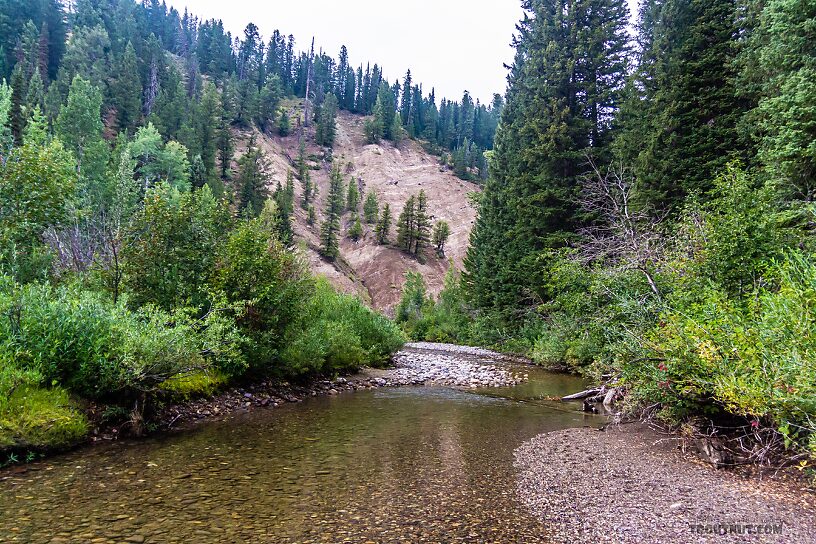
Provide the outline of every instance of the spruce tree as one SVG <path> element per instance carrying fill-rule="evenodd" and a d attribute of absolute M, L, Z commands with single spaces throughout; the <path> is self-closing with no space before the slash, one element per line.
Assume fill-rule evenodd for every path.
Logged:
<path fill-rule="evenodd" d="M 492 309 L 509 316 L 525 303 L 530 292 L 545 296 L 541 260 L 548 250 L 569 243 L 582 223 L 574 203 L 586 165 L 586 155 L 603 160 L 609 154 L 610 122 L 616 109 L 626 74 L 628 8 L 623 0 L 601 0 L 576 3 L 568 0 L 527 1 L 523 4 L 530 14 L 519 25 L 516 56 L 508 78 L 507 104 L 503 107 L 501 124 L 496 134 L 490 177 L 480 198 L 478 219 L 472 233 L 463 278 L 471 304 L 481 309 Z M 458 129 L 458 136 L 465 137 L 471 129 L 466 124 Z"/>
<path fill-rule="evenodd" d="M 339 164 L 335 164 L 332 169 L 325 213 L 325 219 L 321 228 L 321 242 L 323 255 L 331 260 L 335 259 L 339 256 L 338 234 L 340 227 L 340 222 L 344 207 L 344 196 L 342 176 L 340 169 Z"/>
<path fill-rule="evenodd" d="M 411 195 L 404 205 L 397 222 L 397 244 L 401 249 L 407 253 L 413 253 L 414 245 L 416 238 L 416 195 Z"/>
<path fill-rule="evenodd" d="M 352 225 L 349 230 L 348 233 L 349 238 L 356 242 L 362 237 L 363 233 L 362 226 L 360 221 L 359 216 L 355 216 L 352 222 Z"/>
<path fill-rule="evenodd" d="M 416 255 L 421 255 L 421 251 L 430 240 L 430 233 L 431 224 L 427 208 L 428 207 L 427 196 L 424 190 L 421 190 L 418 196 L 415 211 L 413 239 L 414 245 L 413 253 Z"/>
<path fill-rule="evenodd" d="M 365 222 L 371 224 L 376 223 L 379 213 L 379 206 L 376 194 L 372 191 L 369 191 L 366 195 L 363 206 L 363 210 Z"/>
<path fill-rule="evenodd" d="M 346 198 L 346 210 L 356 213 L 358 209 L 360 200 L 360 196 L 357 183 L 352 176 L 349 182 Z"/>
<path fill-rule="evenodd" d="M 114 75 L 114 82 L 112 86 L 112 91 L 117 110 L 119 127 L 123 130 L 130 130 L 134 128 L 141 114 L 142 108 L 142 87 L 135 50 L 131 42 L 128 42 Z"/>
<path fill-rule="evenodd" d="M 652 78 L 648 85 L 640 85 L 648 91 L 642 111 L 649 116 L 648 133 L 640 136 L 647 142 L 636 170 L 639 194 L 643 201 L 659 209 L 676 207 L 686 195 L 692 192 L 707 192 L 718 172 L 730 161 L 744 156 L 745 149 L 738 138 L 737 123 L 743 112 L 735 90 L 735 33 L 736 8 L 735 0 L 666 0 L 659 8 L 659 17 L 655 24 L 651 41 L 653 64 L 646 75 Z"/>
<path fill-rule="evenodd" d="M 376 226 L 375 232 L 378 243 L 382 245 L 387 244 L 389 240 L 392 217 L 391 216 L 390 206 L 387 202 L 384 206 Z"/>
<path fill-rule="evenodd" d="M 279 218 L 278 230 L 279 240 L 287 246 L 291 244 L 293 239 L 294 233 L 291 218 L 294 212 L 294 178 L 292 172 L 288 170 L 287 174 L 286 185 L 282 187 L 278 184 L 273 198 L 277 205 Z"/>
<path fill-rule="evenodd" d="M 39 67 L 36 67 L 29 82 L 25 101 L 26 107 L 26 115 L 30 116 L 35 108 L 39 107 L 41 111 L 44 107 L 44 103 L 45 93 L 43 80 L 41 76 Z"/>
<path fill-rule="evenodd" d="M 291 124 L 289 116 L 287 112 L 283 111 L 280 115 L 278 127 L 278 133 L 281 137 L 285 137 L 289 135 L 291 131 Z"/>
<path fill-rule="evenodd" d="M 261 211 L 265 202 L 269 197 L 268 183 L 270 178 L 268 161 L 263 151 L 257 147 L 254 133 L 250 138 L 246 153 L 238 160 L 239 168 L 238 181 L 239 193 L 239 205 L 241 209 L 246 210 L 253 216 L 257 216 Z"/>
<path fill-rule="evenodd" d="M 25 124 L 25 107 L 24 100 L 26 91 L 25 78 L 22 67 L 22 64 L 18 63 L 12 74 L 11 81 L 11 103 L 9 112 L 11 133 L 16 144 L 22 144 L 23 131 Z"/>
<path fill-rule="evenodd" d="M 337 98 L 332 94 L 328 94 L 324 100 L 317 113 L 317 123 L 315 135 L 315 140 L 318 145 L 330 147 L 333 146 L 336 133 L 336 117 L 338 105 Z"/>

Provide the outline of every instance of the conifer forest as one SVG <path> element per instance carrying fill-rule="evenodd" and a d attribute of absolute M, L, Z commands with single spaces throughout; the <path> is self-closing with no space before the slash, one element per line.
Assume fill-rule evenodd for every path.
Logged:
<path fill-rule="evenodd" d="M 0 542 L 726 542 L 736 534 L 750 542 L 816 542 L 816 77 L 816 0 L 503 0 L 518 23 L 495 30 L 513 50 L 504 67 L 484 62 L 483 71 L 506 75 L 506 86 L 485 97 L 468 91 L 442 97 L 438 81 L 422 81 L 424 56 L 407 71 L 383 51 L 327 51 L 320 43 L 352 39 L 338 23 L 335 36 L 294 35 L 276 29 L 275 7 L 263 6 L 242 28 L 196 13 L 196 4 L 161 0 L 0 0 L 0 512 Z M 363 0 L 348 5 L 367 25 L 383 24 L 373 7 Z M 465 47 L 437 52 L 448 63 L 464 62 Z M 475 3 L 452 26 L 485 16 Z"/>

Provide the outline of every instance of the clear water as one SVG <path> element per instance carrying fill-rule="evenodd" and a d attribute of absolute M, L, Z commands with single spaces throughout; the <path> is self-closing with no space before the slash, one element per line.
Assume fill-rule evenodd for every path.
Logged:
<path fill-rule="evenodd" d="M 26 474 L 0 476 L 0 542 L 356 542 L 546 542 L 546 530 L 517 500 L 512 451 L 525 440 L 545 431 L 585 425 L 601 425 L 602 419 L 574 411 L 578 408 L 543 399 L 576 391 L 585 385 L 580 379 L 526 368 L 531 382 L 514 388 L 472 391 L 427 387 L 370 390 L 316 398 L 274 409 L 259 409 L 181 433 L 84 449 L 34 464 Z"/>

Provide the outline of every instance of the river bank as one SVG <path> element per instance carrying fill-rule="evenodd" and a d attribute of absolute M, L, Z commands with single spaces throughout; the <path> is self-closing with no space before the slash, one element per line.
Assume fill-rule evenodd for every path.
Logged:
<path fill-rule="evenodd" d="M 495 366 L 492 362 L 516 360 L 496 352 L 479 348 L 421 342 L 407 344 L 392 357 L 392 366 L 380 369 L 364 368 L 354 374 L 327 379 L 320 377 L 302 384 L 269 380 L 229 388 L 212 396 L 163 406 L 150 418 L 150 428 L 157 431 L 182 430 L 198 424 L 257 409 L 269 409 L 323 395 L 336 395 L 346 392 L 388 387 L 433 385 L 465 388 L 506 387 L 517 385 L 527 379 L 527 375 Z M 98 424 L 91 435 L 90 442 L 109 441 L 132 435 L 130 420 L 112 425 Z"/>
<path fill-rule="evenodd" d="M 583 428 L 561 430 L 542 434 L 526 442 L 515 451 L 515 465 L 519 472 L 518 493 L 522 500 L 551 531 L 556 542 L 585 543 L 611 542 L 621 544 L 647 542 L 655 544 L 678 544 L 715 542 L 816 543 L 816 495 L 806 489 L 802 481 L 790 481 L 784 478 L 745 476 L 732 471 L 717 470 L 680 451 L 680 437 L 659 432 L 639 423 L 608 426 L 605 432 Z"/>

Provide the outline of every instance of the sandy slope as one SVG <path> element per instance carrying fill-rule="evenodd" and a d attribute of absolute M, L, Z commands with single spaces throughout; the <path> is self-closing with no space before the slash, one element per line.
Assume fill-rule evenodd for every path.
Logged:
<path fill-rule="evenodd" d="M 425 278 L 430 293 L 435 295 L 441 290 L 449 258 L 461 269 L 476 212 L 466 196 L 470 192 L 479 190 L 477 185 L 460 180 L 440 164 L 437 158 L 426 153 L 417 142 L 406 140 L 396 147 L 388 141 L 378 145 L 366 145 L 363 133 L 364 118 L 344 112 L 338 114 L 337 137 L 332 156 L 342 164 L 346 185 L 352 177 L 363 191 L 376 191 L 381 207 L 386 202 L 390 204 L 395 222 L 407 197 L 424 189 L 428 195 L 430 213 L 434 221 L 444 219 L 452 227 L 445 258 L 439 259 L 433 251 L 427 250 L 424 264 L 394 248 L 375 244 L 372 224 L 364 226 L 364 237 L 356 243 L 345 237 L 341 243 L 341 260 L 332 264 L 319 256 L 319 225 L 322 220 L 328 188 L 330 163 L 324 156 L 324 150 L 313 144 L 310 136 L 307 154 L 314 156 L 312 178 L 319 186 L 317 202 L 318 224 L 307 226 L 307 213 L 299 207 L 303 186 L 296 180 L 296 236 L 314 272 L 328 277 L 335 286 L 346 292 L 357 294 L 380 310 L 390 313 L 399 300 L 405 272 L 409 270 L 419 271 Z M 259 135 L 259 143 L 267 154 L 272 167 L 273 183 L 285 181 L 287 171 L 298 154 L 297 119 L 291 135 L 285 138 Z M 247 134 L 242 134 L 236 157 L 244 153 Z M 348 228 L 349 214 L 343 220 L 343 232 Z M 397 228 L 393 226 L 391 238 L 395 241 Z M 294 120 L 298 105 L 291 106 Z"/>

